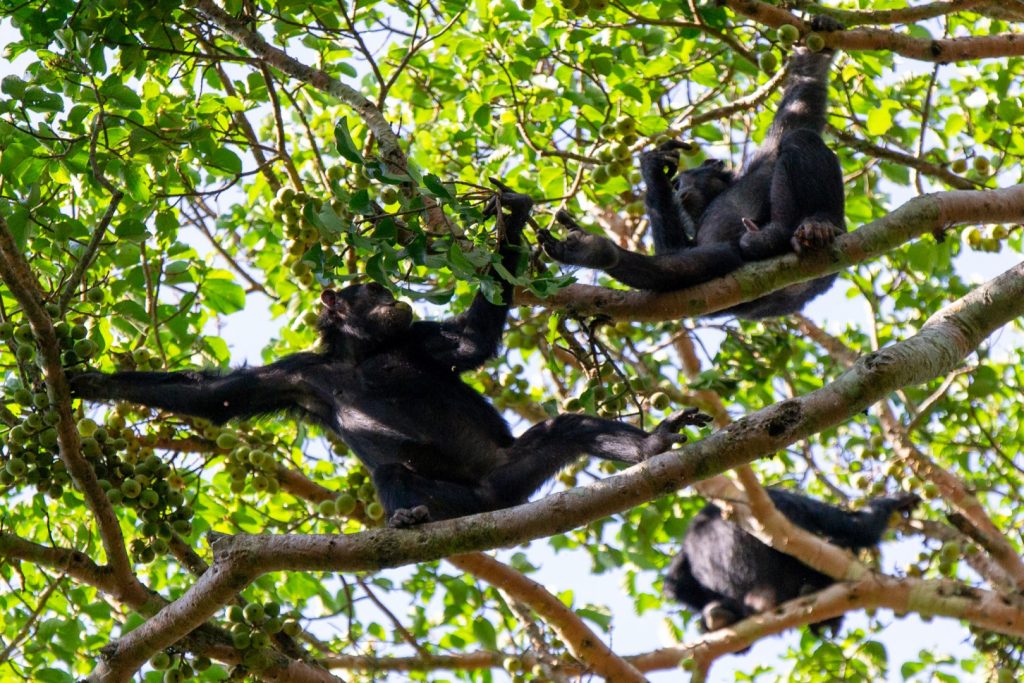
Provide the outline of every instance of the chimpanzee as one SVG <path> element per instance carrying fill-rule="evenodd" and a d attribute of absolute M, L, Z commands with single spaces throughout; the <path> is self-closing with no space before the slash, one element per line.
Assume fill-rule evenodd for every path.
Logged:
<path fill-rule="evenodd" d="M 645 200 L 656 250 L 654 256 L 626 251 L 607 238 L 585 232 L 563 210 L 556 217 L 570 231 L 562 241 L 545 232 L 541 237 L 545 252 L 561 263 L 601 269 L 627 286 L 656 291 L 671 291 L 695 285 L 729 274 L 747 262 L 769 258 L 794 250 L 797 254 L 826 247 L 845 230 L 843 180 L 838 157 L 826 147 L 821 137 L 826 118 L 828 74 L 832 51 L 814 52 L 802 47 L 795 49 L 789 61 L 789 73 L 784 95 L 764 141 L 737 177 L 718 160 L 709 160 L 697 168 L 677 173 L 680 150 L 687 145 L 673 140 L 641 156 L 641 170 L 647 189 Z M 835 274 L 790 286 L 718 313 L 752 319 L 799 312 L 808 301 L 827 290 L 836 278 Z M 817 17 L 816 30 L 837 30 L 842 27 L 832 20 Z"/>
<path fill-rule="evenodd" d="M 686 439 L 676 432 L 685 424 L 705 424 L 708 418 L 689 409 L 668 417 L 650 433 L 628 424 L 577 414 L 561 415 L 537 424 L 515 439 L 499 411 L 458 377 L 462 372 L 479 367 L 497 354 L 512 297 L 512 284 L 502 281 L 502 304 L 491 303 L 479 292 L 467 311 L 446 321 L 414 321 L 411 309 L 378 283 L 359 284 L 321 293 L 323 307 L 318 324 L 322 348 L 317 352 L 296 353 L 263 367 L 237 369 L 225 375 L 199 371 L 87 373 L 70 378 L 74 395 L 84 399 L 129 401 L 220 422 L 290 409 L 340 435 L 370 471 L 390 526 L 403 527 L 521 504 L 563 466 L 583 454 L 635 464 Z M 528 196 L 511 192 L 498 182 L 501 191 L 484 212 L 496 216 L 505 233 L 499 240 L 498 257 L 505 270 L 515 273 L 520 260 L 520 240 L 533 203 Z"/>
<path fill-rule="evenodd" d="M 683 548 L 670 565 L 665 580 L 665 590 L 671 596 L 701 613 L 701 625 L 707 632 L 723 628 L 751 615 L 772 609 L 778 604 L 824 588 L 834 583 L 833 579 L 809 567 L 793 557 L 767 546 L 733 523 L 722 518 L 721 509 L 709 503 L 693 519 L 683 540 Z M 776 489 L 768 489 L 767 493 L 778 510 L 797 526 L 823 537 L 835 545 L 856 551 L 876 545 L 887 528 L 893 513 L 910 513 L 921 500 L 915 494 L 902 494 L 870 500 L 862 511 L 853 512 L 794 493 Z M 811 625 L 816 634 L 826 627 L 835 632 L 841 624 L 842 617 Z"/>

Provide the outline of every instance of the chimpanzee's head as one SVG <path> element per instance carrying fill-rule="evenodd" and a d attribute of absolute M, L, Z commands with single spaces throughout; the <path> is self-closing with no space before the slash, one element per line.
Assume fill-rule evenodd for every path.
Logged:
<path fill-rule="evenodd" d="M 396 300 L 388 289 L 376 283 L 351 285 L 339 290 L 325 289 L 320 296 L 323 307 L 318 320 L 318 330 L 329 349 L 344 348 L 346 340 L 357 340 L 363 342 L 386 342 L 399 336 L 409 329 L 413 321 L 412 309 L 407 303 Z"/>
<path fill-rule="evenodd" d="M 698 221 L 712 200 L 732 185 L 735 179 L 733 173 L 726 168 L 723 161 L 716 159 L 708 159 L 699 166 L 679 173 L 674 180 L 676 194 L 684 210 L 694 221 Z"/>

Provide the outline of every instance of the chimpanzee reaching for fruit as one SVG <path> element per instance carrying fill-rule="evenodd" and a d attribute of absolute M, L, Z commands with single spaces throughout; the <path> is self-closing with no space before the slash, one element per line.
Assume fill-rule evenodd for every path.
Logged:
<path fill-rule="evenodd" d="M 461 372 L 480 367 L 498 351 L 513 293 L 511 284 L 502 280 L 502 304 L 491 303 L 479 292 L 468 310 L 446 321 L 414 321 L 411 309 L 379 284 L 371 283 L 324 291 L 318 324 L 322 348 L 317 352 L 296 353 L 264 367 L 238 369 L 224 375 L 201 371 L 86 373 L 70 378 L 74 395 L 83 399 L 129 401 L 221 422 L 291 409 L 337 433 L 369 469 L 390 526 L 403 527 L 521 504 L 564 465 L 584 454 L 635 464 L 686 439 L 677 431 L 686 424 L 705 424 L 708 418 L 693 410 L 682 411 L 664 420 L 650 433 L 625 423 L 568 413 L 537 424 L 516 439 L 498 410 L 459 378 Z M 505 270 L 515 273 L 520 260 L 520 241 L 533 201 L 497 183 L 501 190 L 484 212 L 499 217 L 499 259 Z"/>
<path fill-rule="evenodd" d="M 655 256 L 626 251 L 607 238 L 585 232 L 566 212 L 560 211 L 556 219 L 570 230 L 564 241 L 542 232 L 544 251 L 561 263 L 600 269 L 630 287 L 658 291 L 672 291 L 696 285 L 730 273 L 746 263 L 780 255 L 792 250 L 799 254 L 826 247 L 845 230 L 843 179 L 838 159 L 821 138 L 826 119 L 828 75 L 832 51 L 814 52 L 802 46 L 791 54 L 785 91 L 764 141 L 737 177 L 718 160 L 708 160 L 701 166 L 677 174 L 680 150 L 689 146 L 672 140 L 641 156 L 641 170 L 647 189 L 645 200 L 653 235 Z M 787 287 L 718 313 L 753 319 L 799 312 L 808 301 L 827 290 L 836 278 L 835 274 Z M 835 20 L 819 17 L 812 23 L 816 30 L 837 30 L 842 27 Z"/>
<path fill-rule="evenodd" d="M 706 632 L 726 627 L 746 617 L 772 609 L 781 603 L 824 588 L 834 583 L 833 579 L 809 567 L 793 557 L 767 546 L 734 523 L 722 518 L 721 509 L 709 503 L 693 519 L 683 540 L 683 548 L 670 565 L 664 582 L 667 594 L 701 613 L 701 623 Z M 768 488 L 767 492 L 777 509 L 795 525 L 825 538 L 835 545 L 855 551 L 877 545 L 895 513 L 910 513 L 921 500 L 915 494 L 903 494 L 869 500 L 862 511 L 853 512 L 794 493 Z M 812 625 L 817 634 L 824 626 L 838 631 L 842 616 Z"/>

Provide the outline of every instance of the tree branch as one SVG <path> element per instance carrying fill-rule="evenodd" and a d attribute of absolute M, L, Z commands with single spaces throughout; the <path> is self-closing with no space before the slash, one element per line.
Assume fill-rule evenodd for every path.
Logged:
<path fill-rule="evenodd" d="M 642 290 L 620 290 L 574 283 L 543 300 L 523 288 L 516 291 L 516 304 L 567 309 L 577 315 L 604 315 L 616 320 L 661 321 L 709 314 L 759 297 L 788 285 L 843 270 L 849 266 L 886 253 L 904 243 L 928 233 L 967 223 L 1024 221 L 1024 184 L 1004 189 L 987 191 L 951 191 L 915 197 L 889 214 L 837 239 L 830 250 L 800 257 L 791 254 L 748 264 L 721 278 L 678 291 L 662 293 Z"/>
<path fill-rule="evenodd" d="M 482 553 L 473 553 L 452 556 L 447 558 L 450 563 L 480 578 L 527 605 L 541 616 L 559 635 L 574 655 L 587 665 L 588 669 L 610 682 L 631 681 L 641 683 L 645 680 L 641 673 L 617 655 L 569 608 L 543 586 L 517 571 Z"/>
<path fill-rule="evenodd" d="M 826 15 L 835 18 L 848 27 L 865 24 L 899 24 L 912 23 L 968 10 L 980 5 L 988 3 L 992 0 L 941 0 L 917 6 L 883 10 L 847 10 L 821 6 L 816 3 L 801 0 L 793 5 L 812 14 Z"/>
<path fill-rule="evenodd" d="M 850 51 L 887 50 L 908 58 L 924 61 L 945 63 L 961 61 L 1024 55 L 1024 35 L 1011 33 L 994 35 L 945 39 L 932 39 L 916 38 L 889 30 L 870 28 L 821 33 L 825 47 Z M 787 10 L 756 0 L 724 0 L 724 4 L 735 12 L 767 26 L 776 27 L 786 24 L 794 25 L 803 32 L 810 31 L 810 24 L 797 17 Z"/>
<path fill-rule="evenodd" d="M 86 503 L 95 517 L 107 559 L 117 579 L 113 595 L 120 601 L 144 601 L 149 594 L 134 574 L 117 517 L 97 479 L 91 466 L 81 454 L 81 444 L 74 417 L 70 407 L 70 391 L 61 361 L 61 351 L 51 317 L 44 307 L 42 293 L 31 269 L 18 249 L 5 219 L 0 214 L 0 276 L 20 305 L 30 325 L 40 353 L 49 403 L 58 412 L 60 419 L 55 426 L 58 434 L 59 455 L 78 490 L 82 492 Z"/>
<path fill-rule="evenodd" d="M 915 155 L 881 146 L 860 138 L 849 132 L 829 124 L 827 128 L 830 134 L 845 144 L 857 150 L 875 158 L 893 162 L 914 169 L 919 172 L 937 179 L 954 188 L 965 190 L 976 189 L 979 184 L 954 173 L 943 165 L 928 162 Z"/>
<path fill-rule="evenodd" d="M 959 512 L 972 529 L 972 535 L 992 557 L 1018 591 L 1024 588 L 1024 563 L 1013 546 L 991 519 L 978 499 L 969 490 L 965 482 L 953 473 L 939 466 L 915 445 L 908 431 L 900 422 L 888 401 L 884 400 L 879 403 L 880 419 L 884 430 L 897 456 L 905 461 L 921 480 L 933 482 L 938 488 L 943 498 Z M 813 339 L 819 342 L 840 362 L 848 367 L 855 362 L 855 354 L 839 340 L 823 331 L 808 320 L 801 317 L 798 325 Z"/>
<path fill-rule="evenodd" d="M 256 31 L 251 30 L 241 21 L 229 15 L 212 0 L 195 0 L 193 6 L 211 21 L 237 40 L 261 60 L 269 65 L 338 99 L 353 108 L 368 127 L 378 142 L 382 158 L 393 170 L 403 173 L 408 173 L 408 160 L 401 147 L 399 139 L 378 107 L 357 90 L 343 83 L 322 70 L 308 66 L 289 56 L 281 49 L 270 44 Z M 421 196 L 432 225 L 440 225 L 444 223 L 443 213 L 431 197 Z"/>
<path fill-rule="evenodd" d="M 667 648 L 629 659 L 642 671 L 669 668 L 686 659 L 695 659 L 699 666 L 731 652 L 739 652 L 764 637 L 807 624 L 828 620 L 852 610 L 874 608 L 888 608 L 899 614 L 915 612 L 928 616 L 944 616 L 964 620 L 986 629 L 1016 635 L 1024 635 L 1024 602 L 1021 598 L 972 588 L 954 581 L 888 577 L 875 571 L 857 581 L 837 583 L 819 592 L 786 602 L 771 611 L 759 614 L 708 634 L 693 643 L 673 648 Z"/>

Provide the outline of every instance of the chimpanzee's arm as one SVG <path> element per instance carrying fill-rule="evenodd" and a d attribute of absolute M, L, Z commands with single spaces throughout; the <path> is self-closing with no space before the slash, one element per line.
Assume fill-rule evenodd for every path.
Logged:
<path fill-rule="evenodd" d="M 87 373 L 72 376 L 70 380 L 73 396 L 88 400 L 122 400 L 207 419 L 219 424 L 236 417 L 250 417 L 290 409 L 300 409 L 324 420 L 330 420 L 330 396 L 319 395 L 314 385 L 306 379 L 306 370 L 321 365 L 324 360 L 317 353 L 299 353 L 263 367 L 238 369 L 224 375 L 204 371 Z"/>
<path fill-rule="evenodd" d="M 498 353 L 513 295 L 513 286 L 493 266 L 488 273 L 501 283 L 502 304 L 493 304 L 481 293 L 477 293 L 470 307 L 460 315 L 438 324 L 425 324 L 420 327 L 429 332 L 423 347 L 435 360 L 460 372 L 478 367 Z M 515 274 L 520 254 L 519 246 L 533 201 L 526 195 L 505 191 L 500 194 L 500 200 L 489 205 L 485 213 L 497 215 L 499 205 L 505 212 L 499 218 L 499 249 L 500 263 L 507 272 Z"/>
<path fill-rule="evenodd" d="M 793 493 L 769 488 L 768 493 L 776 507 L 793 523 L 811 532 L 828 538 L 832 542 L 845 548 L 864 548 L 877 545 L 888 526 L 892 513 L 899 511 L 911 511 L 920 500 L 915 494 L 907 494 L 871 500 L 861 511 L 850 511 Z"/>
<path fill-rule="evenodd" d="M 788 73 L 784 94 L 764 140 L 756 155 L 768 155 L 777 150 L 784 136 L 795 130 L 804 129 L 822 133 L 826 122 L 826 117 L 829 71 L 833 55 L 829 49 L 814 53 L 803 46 L 794 50 L 787 65 Z"/>
<path fill-rule="evenodd" d="M 646 188 L 644 201 L 651 228 L 656 254 L 678 251 L 686 246 L 692 234 L 688 236 L 688 230 L 695 235 L 696 227 L 693 223 L 695 219 L 686 213 L 674 191 L 672 180 L 678 170 L 680 149 L 688 148 L 687 144 L 676 141 L 670 141 L 642 155 L 640 163 L 642 175 Z"/>

